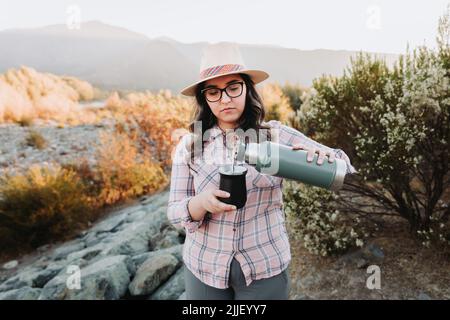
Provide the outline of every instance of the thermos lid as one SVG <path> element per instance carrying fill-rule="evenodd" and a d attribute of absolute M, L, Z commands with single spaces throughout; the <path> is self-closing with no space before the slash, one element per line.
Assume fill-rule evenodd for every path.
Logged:
<path fill-rule="evenodd" d="M 347 165 L 345 161 L 341 159 L 335 159 L 336 167 L 335 175 L 332 183 L 329 189 L 332 191 L 337 191 L 341 189 L 344 183 L 347 169 Z"/>

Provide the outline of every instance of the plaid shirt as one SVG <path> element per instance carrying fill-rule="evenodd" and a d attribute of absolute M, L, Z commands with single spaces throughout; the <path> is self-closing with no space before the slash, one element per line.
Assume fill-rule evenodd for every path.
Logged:
<path fill-rule="evenodd" d="M 200 161 L 190 162 L 187 146 L 190 134 L 183 135 L 174 152 L 169 199 L 167 215 L 171 223 L 178 227 L 186 228 L 186 237 L 183 249 L 183 259 L 186 267 L 204 283 L 217 288 L 229 288 L 229 275 L 232 258 L 236 258 L 240 264 L 248 286 L 254 280 L 275 276 L 287 268 L 291 258 L 290 246 L 285 224 L 282 196 L 282 178 L 259 173 L 252 165 L 243 164 L 248 170 L 246 177 L 247 191 L 247 201 L 244 207 L 224 214 L 207 214 L 201 221 L 193 221 L 188 210 L 188 201 L 197 194 L 208 189 L 219 189 L 219 166 L 227 162 L 223 131 L 216 125 L 208 131 L 211 133 L 204 145 L 204 158 Z M 272 141 L 285 145 L 304 144 L 335 152 L 337 158 L 344 159 L 347 163 L 347 173 L 356 172 L 346 154 L 341 149 L 332 149 L 316 142 L 298 131 L 275 120 L 264 123 L 272 128 Z"/>

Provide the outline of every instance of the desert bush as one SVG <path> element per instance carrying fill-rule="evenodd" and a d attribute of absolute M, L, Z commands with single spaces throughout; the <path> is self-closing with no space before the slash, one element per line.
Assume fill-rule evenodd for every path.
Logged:
<path fill-rule="evenodd" d="M 42 73 L 38 72 L 32 68 L 22 66 L 18 69 L 10 69 L 0 76 L 0 122 L 6 121 L 19 122 L 24 118 L 34 119 L 35 118 L 62 120 L 81 111 L 77 101 L 93 99 L 95 95 L 95 91 L 91 84 L 73 77 L 58 76 L 48 73 Z"/>
<path fill-rule="evenodd" d="M 259 89 L 266 111 L 265 121 L 278 120 L 284 123 L 287 123 L 289 119 L 294 113 L 289 103 L 289 99 L 283 94 L 282 89 L 278 84 L 274 83 L 270 83 Z"/>
<path fill-rule="evenodd" d="M 150 159 L 158 163 L 166 173 L 170 171 L 171 165 L 171 153 L 176 144 L 173 138 L 174 132 L 181 128 L 187 129 L 193 110 L 190 100 L 182 97 L 173 97 L 167 89 L 156 94 L 148 92 L 142 93 L 130 93 L 123 99 L 119 99 L 117 95 L 112 95 L 110 107 L 121 112 L 115 113 L 115 117 L 117 121 L 116 129 L 119 134 L 126 134 L 131 140 L 135 142 L 141 152 L 145 152 L 150 155 Z"/>
<path fill-rule="evenodd" d="M 34 147 L 40 150 L 45 149 L 48 144 L 45 138 L 38 132 L 34 130 L 30 130 L 28 133 L 28 134 L 25 139 L 25 144 L 29 146 Z"/>
<path fill-rule="evenodd" d="M 23 247 L 35 248 L 43 244 L 56 239 L 66 239 L 74 235 L 78 230 L 82 229 L 91 218 L 90 201 L 84 191 L 84 186 L 74 172 L 63 168 L 55 164 L 48 166 L 32 165 L 26 173 L 13 175 L 8 173 L 0 178 L 0 236 L 4 250 L 13 250 L 17 247 Z M 10 244 L 8 248 L 3 245 Z"/>
<path fill-rule="evenodd" d="M 168 182 L 167 175 L 164 173 L 159 164 L 154 162 L 146 152 L 138 153 L 137 145 L 124 134 L 116 134 L 101 133 L 97 153 L 97 164 L 94 170 L 93 180 L 96 185 L 99 192 L 97 199 L 101 204 L 111 204 L 123 200 L 154 192 L 166 186 Z"/>

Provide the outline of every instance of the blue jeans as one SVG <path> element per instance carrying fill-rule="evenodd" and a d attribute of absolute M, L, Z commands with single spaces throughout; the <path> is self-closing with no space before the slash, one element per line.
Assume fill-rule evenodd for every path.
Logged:
<path fill-rule="evenodd" d="M 288 269 L 277 275 L 272 277 L 258 280 L 253 280 L 249 286 L 246 286 L 245 278 L 239 263 L 236 259 L 233 259 L 231 264 L 230 273 L 230 287 L 225 289 L 221 289 L 210 286 L 200 281 L 188 268 L 184 267 L 185 271 L 186 300 L 190 300 L 273 300 L 287 300 L 290 286 L 289 281 Z"/>

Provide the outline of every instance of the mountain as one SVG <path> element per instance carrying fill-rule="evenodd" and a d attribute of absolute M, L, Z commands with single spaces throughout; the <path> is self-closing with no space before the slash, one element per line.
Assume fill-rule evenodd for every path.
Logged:
<path fill-rule="evenodd" d="M 13 29 L 0 32 L 0 72 L 25 65 L 43 72 L 74 76 L 87 81 L 98 87 L 106 89 L 139 90 L 158 90 L 163 88 L 178 91 L 195 80 L 198 75 L 201 52 L 208 42 L 182 43 L 167 37 L 160 37 L 151 39 L 144 35 L 119 27 L 109 25 L 96 21 L 81 23 L 81 28 L 72 30 L 63 25 L 54 25 L 32 29 Z M 323 74 L 340 75 L 349 62 L 349 58 L 357 52 L 349 51 L 317 50 L 306 51 L 269 45 L 260 45 L 240 44 L 244 59 L 249 67 L 265 69 L 271 76 L 271 81 L 299 83 L 305 85 L 310 85 L 313 79 Z M 390 64 L 398 57 L 391 54 L 378 54 Z"/>

